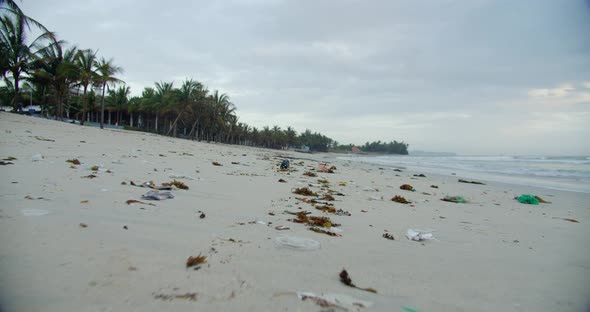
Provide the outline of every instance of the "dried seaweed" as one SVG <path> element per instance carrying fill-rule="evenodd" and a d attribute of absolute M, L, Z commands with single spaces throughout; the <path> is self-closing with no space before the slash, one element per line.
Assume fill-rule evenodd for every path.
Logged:
<path fill-rule="evenodd" d="M 154 294 L 154 298 L 166 301 L 171 301 L 174 299 L 183 299 L 191 301 L 196 301 L 197 299 L 197 293 L 186 293 L 184 294 Z"/>
<path fill-rule="evenodd" d="M 156 206 L 155 204 L 143 202 L 138 200 L 136 200 L 130 199 L 132 200 L 128 200 L 127 199 L 126 204 L 129 205 L 136 203 L 143 204 L 147 205 Z"/>
<path fill-rule="evenodd" d="M 236 164 L 240 164 L 240 162 L 232 161 L 231 164 L 238 165 Z"/>
<path fill-rule="evenodd" d="M 546 203 L 551 204 L 551 202 L 545 200 L 538 196 L 535 196 L 536 199 L 541 203 Z"/>
<path fill-rule="evenodd" d="M 575 223 L 580 223 L 580 222 L 574 219 L 566 218 L 562 218 L 563 220 Z"/>
<path fill-rule="evenodd" d="M 206 256 L 202 256 L 199 254 L 198 256 L 194 257 L 190 256 L 187 260 L 186 262 L 186 266 L 187 268 L 195 266 L 202 264 L 206 262 Z"/>
<path fill-rule="evenodd" d="M 75 165 L 79 165 L 81 164 L 79 160 L 77 159 L 69 159 L 67 160 L 66 161 L 66 162 L 71 163 Z"/>
<path fill-rule="evenodd" d="M 480 185 L 484 185 L 486 184 L 481 182 L 475 181 L 470 181 L 462 179 L 460 179 L 457 181 L 461 183 L 474 184 Z"/>
<path fill-rule="evenodd" d="M 286 183 L 287 181 L 281 178 L 281 179 L 278 180 L 278 182 L 282 183 Z"/>
<path fill-rule="evenodd" d="M 304 176 L 315 177 L 317 177 L 317 174 L 310 171 L 307 171 L 303 173 Z"/>
<path fill-rule="evenodd" d="M 82 178 L 89 178 L 90 179 L 98 177 L 97 176 L 93 174 L 91 174 L 87 176 L 82 176 Z"/>
<path fill-rule="evenodd" d="M 79 226 L 79 227 L 84 228 L 88 227 L 88 225 L 84 223 L 80 223 Z"/>
<path fill-rule="evenodd" d="M 189 188 L 186 184 L 180 181 L 174 179 L 173 181 L 165 183 L 162 183 L 163 186 L 174 186 L 179 189 L 188 190 Z"/>
<path fill-rule="evenodd" d="M 211 163 L 213 164 L 211 165 L 218 166 L 222 166 L 222 164 L 218 163 L 220 162 L 215 161 Z"/>
<path fill-rule="evenodd" d="M 390 200 L 398 203 L 407 204 L 412 203 L 403 197 L 398 195 L 395 196 Z"/>
<path fill-rule="evenodd" d="M 90 202 L 87 200 L 84 200 L 80 201 L 80 203 L 84 204 Z"/>
<path fill-rule="evenodd" d="M 344 284 L 350 287 L 356 288 L 362 290 L 369 291 L 367 292 L 377 293 L 377 291 L 375 289 L 371 288 L 361 288 L 353 284 L 352 280 L 351 279 L 348 274 L 348 272 L 344 269 L 340 272 L 339 277 L 340 275 L 340 281 Z"/>
<path fill-rule="evenodd" d="M 0 165 L 10 165 L 15 163 L 8 161 L 0 161 Z"/>
<path fill-rule="evenodd" d="M 334 201 L 335 199 L 334 197 L 328 194 L 327 194 L 320 198 L 321 200 L 330 201 Z"/>
<path fill-rule="evenodd" d="M 336 213 L 336 208 L 332 206 L 324 205 L 322 206 L 316 206 L 315 208 L 321 211 L 328 213 Z"/>
<path fill-rule="evenodd" d="M 313 232 L 325 234 L 331 236 L 337 237 L 341 237 L 342 236 L 341 234 L 330 231 L 324 230 L 318 227 L 310 227 L 309 230 L 313 231 Z"/>
<path fill-rule="evenodd" d="M 412 176 L 417 177 L 427 177 L 423 174 L 415 174 Z"/>
<path fill-rule="evenodd" d="M 436 185 L 432 185 L 429 187 L 437 189 L 440 188 Z"/>
<path fill-rule="evenodd" d="M 400 189 L 410 191 L 415 191 L 413 187 L 411 185 L 407 184 L 404 184 L 400 186 Z"/>
<path fill-rule="evenodd" d="M 390 240 L 395 240 L 394 236 L 392 234 L 388 233 L 385 233 L 381 236 L 383 237 Z"/>
<path fill-rule="evenodd" d="M 1 160 L 6 161 L 10 161 L 17 160 L 17 158 L 12 156 L 10 156 Z"/>
<path fill-rule="evenodd" d="M 93 171 L 98 171 L 99 169 L 99 167 L 95 165 L 96 166 L 92 166 L 91 169 Z"/>
<path fill-rule="evenodd" d="M 295 194 L 306 196 L 318 196 L 318 194 L 310 190 L 310 189 L 306 187 L 301 187 L 303 188 L 297 188 L 292 192 Z"/>
<path fill-rule="evenodd" d="M 322 216 L 307 216 L 306 212 L 299 212 L 296 214 L 297 218 L 295 219 L 289 219 L 287 220 L 292 222 L 299 223 L 300 223 L 312 226 L 318 226 L 322 227 L 329 228 L 333 226 L 339 226 L 340 224 L 333 223 L 328 217 Z"/>

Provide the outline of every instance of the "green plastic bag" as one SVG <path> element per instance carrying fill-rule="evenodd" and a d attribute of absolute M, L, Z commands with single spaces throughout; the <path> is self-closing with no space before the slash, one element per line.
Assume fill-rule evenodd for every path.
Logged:
<path fill-rule="evenodd" d="M 539 201 L 534 195 L 524 194 L 520 196 L 516 199 L 521 203 L 526 204 L 539 205 Z"/>

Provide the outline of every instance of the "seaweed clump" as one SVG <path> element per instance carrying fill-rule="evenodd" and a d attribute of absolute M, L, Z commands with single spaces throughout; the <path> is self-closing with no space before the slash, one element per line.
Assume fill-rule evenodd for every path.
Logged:
<path fill-rule="evenodd" d="M 404 184 L 400 186 L 400 189 L 410 191 L 415 191 L 415 190 L 411 185 L 407 184 Z"/>
<path fill-rule="evenodd" d="M 398 203 L 407 204 L 412 203 L 403 197 L 398 195 L 395 196 L 390 200 Z"/>
<path fill-rule="evenodd" d="M 312 191 L 308 188 L 306 187 L 302 187 L 304 188 L 297 188 L 292 192 L 295 194 L 306 196 L 318 196 L 318 194 Z"/>
<path fill-rule="evenodd" d="M 69 159 L 65 161 L 71 163 L 74 165 L 79 165 L 81 164 L 79 160 L 77 159 Z"/>
<path fill-rule="evenodd" d="M 310 171 L 307 171 L 303 173 L 304 176 L 315 177 L 317 177 L 317 174 Z"/>
<path fill-rule="evenodd" d="M 318 227 L 310 227 L 309 230 L 313 231 L 313 232 L 325 234 L 331 236 L 337 237 L 341 237 L 343 235 L 334 232 L 325 230 Z"/>
<path fill-rule="evenodd" d="M 188 268 L 194 266 L 196 266 L 202 264 L 206 262 L 206 256 L 202 256 L 199 254 L 198 256 L 194 257 L 190 256 L 187 260 L 186 263 L 186 267 Z"/>
<path fill-rule="evenodd" d="M 320 216 L 307 216 L 305 212 L 298 212 L 296 215 L 297 219 L 288 219 L 288 221 L 305 224 L 312 226 L 318 226 L 322 227 L 329 228 L 333 226 L 339 226 L 340 224 L 333 223 L 328 217 Z"/>
<path fill-rule="evenodd" d="M 352 281 L 348 273 L 344 268 L 340 273 L 339 275 L 340 277 L 340 281 L 344 284 L 350 287 L 356 288 L 362 290 L 369 291 L 367 292 L 377 293 L 377 291 L 375 289 L 371 288 L 361 288 L 355 285 Z"/>
<path fill-rule="evenodd" d="M 189 188 L 186 184 L 182 182 L 177 180 L 172 180 L 174 181 L 163 183 L 161 184 L 164 186 L 174 186 L 179 189 L 188 190 Z"/>
<path fill-rule="evenodd" d="M 334 197 L 328 194 L 327 194 L 320 198 L 321 200 L 330 201 L 334 201 L 335 199 Z"/>
<path fill-rule="evenodd" d="M 321 211 L 328 213 L 336 213 L 336 208 L 332 206 L 324 205 L 322 206 L 316 206 L 315 208 Z"/>

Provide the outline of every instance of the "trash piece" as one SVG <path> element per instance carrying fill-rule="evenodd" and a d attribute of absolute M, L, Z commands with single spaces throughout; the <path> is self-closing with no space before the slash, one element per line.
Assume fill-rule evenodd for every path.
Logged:
<path fill-rule="evenodd" d="M 471 181 L 460 179 L 457 181 L 461 183 L 476 184 L 480 185 L 484 185 L 486 184 L 481 182 L 475 181 Z"/>
<path fill-rule="evenodd" d="M 15 163 L 8 161 L 0 161 L 0 165 L 10 165 Z"/>
<path fill-rule="evenodd" d="M 363 209 L 360 211 L 364 213 L 369 212 L 367 210 Z"/>
<path fill-rule="evenodd" d="M 204 212 L 201 212 L 201 214 L 199 216 L 200 219 L 204 219 L 206 216 Z"/>
<path fill-rule="evenodd" d="M 432 185 L 429 187 L 437 189 L 440 188 L 436 185 Z"/>
<path fill-rule="evenodd" d="M 79 165 L 81 164 L 79 160 L 77 159 L 69 159 L 67 160 L 66 161 L 66 162 L 71 163 L 75 165 Z"/>
<path fill-rule="evenodd" d="M 400 186 L 400 189 L 410 191 L 415 191 L 415 190 L 411 185 L 407 184 L 404 184 Z"/>
<path fill-rule="evenodd" d="M 286 226 L 280 225 L 278 226 L 276 226 L 275 229 L 278 230 L 289 230 L 290 228 Z"/>
<path fill-rule="evenodd" d="M 45 158 L 40 154 L 36 154 L 32 156 L 31 159 L 31 160 L 35 162 L 37 161 L 41 161 Z"/>
<path fill-rule="evenodd" d="M 172 180 L 174 181 L 162 183 L 162 186 L 174 186 L 179 189 L 188 190 L 189 188 L 187 185 L 182 182 L 177 180 Z"/>
<path fill-rule="evenodd" d="M 240 162 L 233 161 L 230 163 L 236 165 L 240 164 Z"/>
<path fill-rule="evenodd" d="M 317 177 L 317 174 L 309 171 L 307 171 L 303 173 L 304 176 L 315 177 Z"/>
<path fill-rule="evenodd" d="M 390 200 L 392 201 L 404 204 L 409 204 L 412 203 L 403 197 L 398 195 L 396 195 Z"/>
<path fill-rule="evenodd" d="M 373 304 L 372 302 L 359 299 L 347 295 L 341 294 L 331 294 L 331 293 L 319 295 L 309 292 L 297 292 L 296 294 L 299 299 L 303 301 L 309 300 L 312 301 L 321 307 L 329 307 L 336 308 L 347 311 L 348 310 L 355 310 L 360 307 L 361 308 L 370 308 Z"/>
<path fill-rule="evenodd" d="M 404 172 L 400 169 L 396 169 L 398 168 L 394 169 L 393 171 L 398 172 Z"/>
<path fill-rule="evenodd" d="M 405 306 L 402 306 L 402 309 L 406 312 L 418 312 L 418 310 Z"/>
<path fill-rule="evenodd" d="M 187 260 L 186 262 L 186 266 L 187 268 L 199 265 L 205 263 L 206 263 L 206 256 L 201 256 L 201 254 L 197 255 L 199 256 L 194 257 L 190 256 Z"/>
<path fill-rule="evenodd" d="M 295 194 L 306 196 L 318 196 L 318 194 L 312 191 L 308 188 L 306 187 L 302 187 L 304 188 L 297 188 L 292 192 Z"/>
<path fill-rule="evenodd" d="M 88 227 L 88 225 L 84 223 L 80 223 L 79 226 L 79 227 L 84 228 Z"/>
<path fill-rule="evenodd" d="M 136 203 L 148 205 L 154 206 L 156 205 L 152 203 L 148 203 L 136 200 L 130 199 L 132 200 L 128 200 L 127 199 L 126 204 L 129 205 Z"/>
<path fill-rule="evenodd" d="M 1 160 L 6 161 L 10 161 L 17 160 L 17 158 L 12 156 L 10 156 Z"/>
<path fill-rule="evenodd" d="M 286 183 L 287 181 L 281 178 L 281 179 L 278 180 L 278 182 L 282 183 Z"/>
<path fill-rule="evenodd" d="M 449 202 L 458 203 L 467 203 L 467 201 L 461 196 L 447 196 L 442 199 L 441 200 Z"/>
<path fill-rule="evenodd" d="M 423 174 L 415 174 L 412 176 L 417 177 L 427 177 Z"/>
<path fill-rule="evenodd" d="M 144 199 L 155 200 L 162 200 L 174 198 L 174 195 L 170 192 L 166 191 L 162 192 L 156 191 L 150 191 L 141 197 Z"/>
<path fill-rule="evenodd" d="M 97 176 L 93 174 L 89 174 L 91 175 L 83 176 L 82 177 L 82 178 L 86 178 L 91 179 L 98 177 Z"/>
<path fill-rule="evenodd" d="M 218 163 L 220 162 L 215 161 L 211 163 L 213 164 L 211 165 L 218 166 L 222 166 L 222 164 Z"/>
<path fill-rule="evenodd" d="M 123 229 L 128 230 L 128 228 L 125 224 L 123 227 Z"/>
<path fill-rule="evenodd" d="M 381 236 L 383 237 L 390 240 L 395 240 L 394 236 L 392 234 L 388 233 L 385 233 Z"/>
<path fill-rule="evenodd" d="M 434 238 L 432 233 L 428 231 L 424 231 L 412 229 L 408 229 L 406 233 L 406 237 L 410 240 L 416 241 L 433 240 Z"/>
<path fill-rule="evenodd" d="M 41 209 L 22 209 L 21 212 L 24 216 L 41 216 L 49 214 L 49 211 Z"/>
<path fill-rule="evenodd" d="M 551 204 L 551 202 L 545 200 L 540 197 L 535 195 L 535 197 L 540 203 L 544 203 Z"/>
<path fill-rule="evenodd" d="M 282 160 L 280 164 L 280 169 L 282 170 L 286 170 L 288 169 L 290 164 L 289 161 L 290 160 Z"/>
<path fill-rule="evenodd" d="M 303 251 L 310 251 L 317 250 L 321 248 L 320 242 L 310 239 L 301 237 L 293 236 L 282 235 L 274 239 L 276 247 L 284 248 Z"/>
<path fill-rule="evenodd" d="M 521 195 L 517 198 L 516 199 L 521 203 L 526 204 L 539 205 L 539 201 L 534 195 L 524 194 L 522 195 Z"/>
<path fill-rule="evenodd" d="M 356 288 L 362 290 L 369 291 L 367 292 L 377 293 L 377 291 L 375 289 L 371 288 L 361 288 L 353 284 L 352 280 L 351 279 L 348 274 L 348 272 L 344 269 L 340 272 L 339 277 L 340 275 L 340 281 L 344 284 L 350 287 Z"/>
<path fill-rule="evenodd" d="M 311 227 L 308 229 L 314 232 L 319 233 L 326 234 L 330 236 L 340 237 L 342 236 L 341 234 L 326 230 L 322 229 L 318 227 Z"/>

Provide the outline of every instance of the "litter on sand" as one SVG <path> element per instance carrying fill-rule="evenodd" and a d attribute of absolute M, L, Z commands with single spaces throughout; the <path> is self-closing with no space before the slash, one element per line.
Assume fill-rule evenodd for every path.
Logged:
<path fill-rule="evenodd" d="M 163 192 L 157 191 L 150 191 L 141 197 L 144 199 L 153 200 L 162 200 L 174 198 L 174 196 L 171 192 L 167 191 L 161 191 Z"/>
<path fill-rule="evenodd" d="M 406 237 L 410 240 L 416 241 L 433 240 L 434 238 L 432 232 L 412 229 L 408 229 L 406 233 Z"/>
<path fill-rule="evenodd" d="M 41 161 L 45 158 L 40 154 L 36 154 L 32 156 L 31 159 L 31 160 L 35 162 L 37 161 Z"/>
<path fill-rule="evenodd" d="M 136 203 L 148 205 L 154 206 L 156 205 L 152 203 L 148 203 L 136 200 L 130 199 L 132 200 L 128 200 L 127 199 L 126 204 L 129 205 Z"/>
<path fill-rule="evenodd" d="M 457 181 L 461 183 L 474 184 L 480 185 L 484 185 L 486 184 L 481 182 L 475 181 L 470 181 L 462 179 L 460 179 Z"/>
<path fill-rule="evenodd" d="M 461 196 L 447 196 L 442 199 L 441 200 L 449 202 L 458 203 L 467 203 L 467 201 Z"/>
<path fill-rule="evenodd" d="M 394 236 L 392 234 L 388 233 L 385 233 L 381 236 L 383 237 L 390 240 L 395 240 Z"/>
<path fill-rule="evenodd" d="M 550 204 L 551 202 L 546 201 L 540 197 L 535 195 L 525 194 L 523 194 L 516 198 L 520 203 L 526 204 L 539 205 L 539 203 L 546 203 Z"/>
<path fill-rule="evenodd" d="M 283 160 L 280 164 L 280 168 L 281 170 L 285 170 L 289 169 L 289 164 L 290 166 L 289 160 Z"/>
<path fill-rule="evenodd" d="M 281 235 L 274 240 L 276 247 L 304 251 L 309 251 L 320 250 L 321 246 L 319 242 L 312 239 L 294 236 Z"/>

